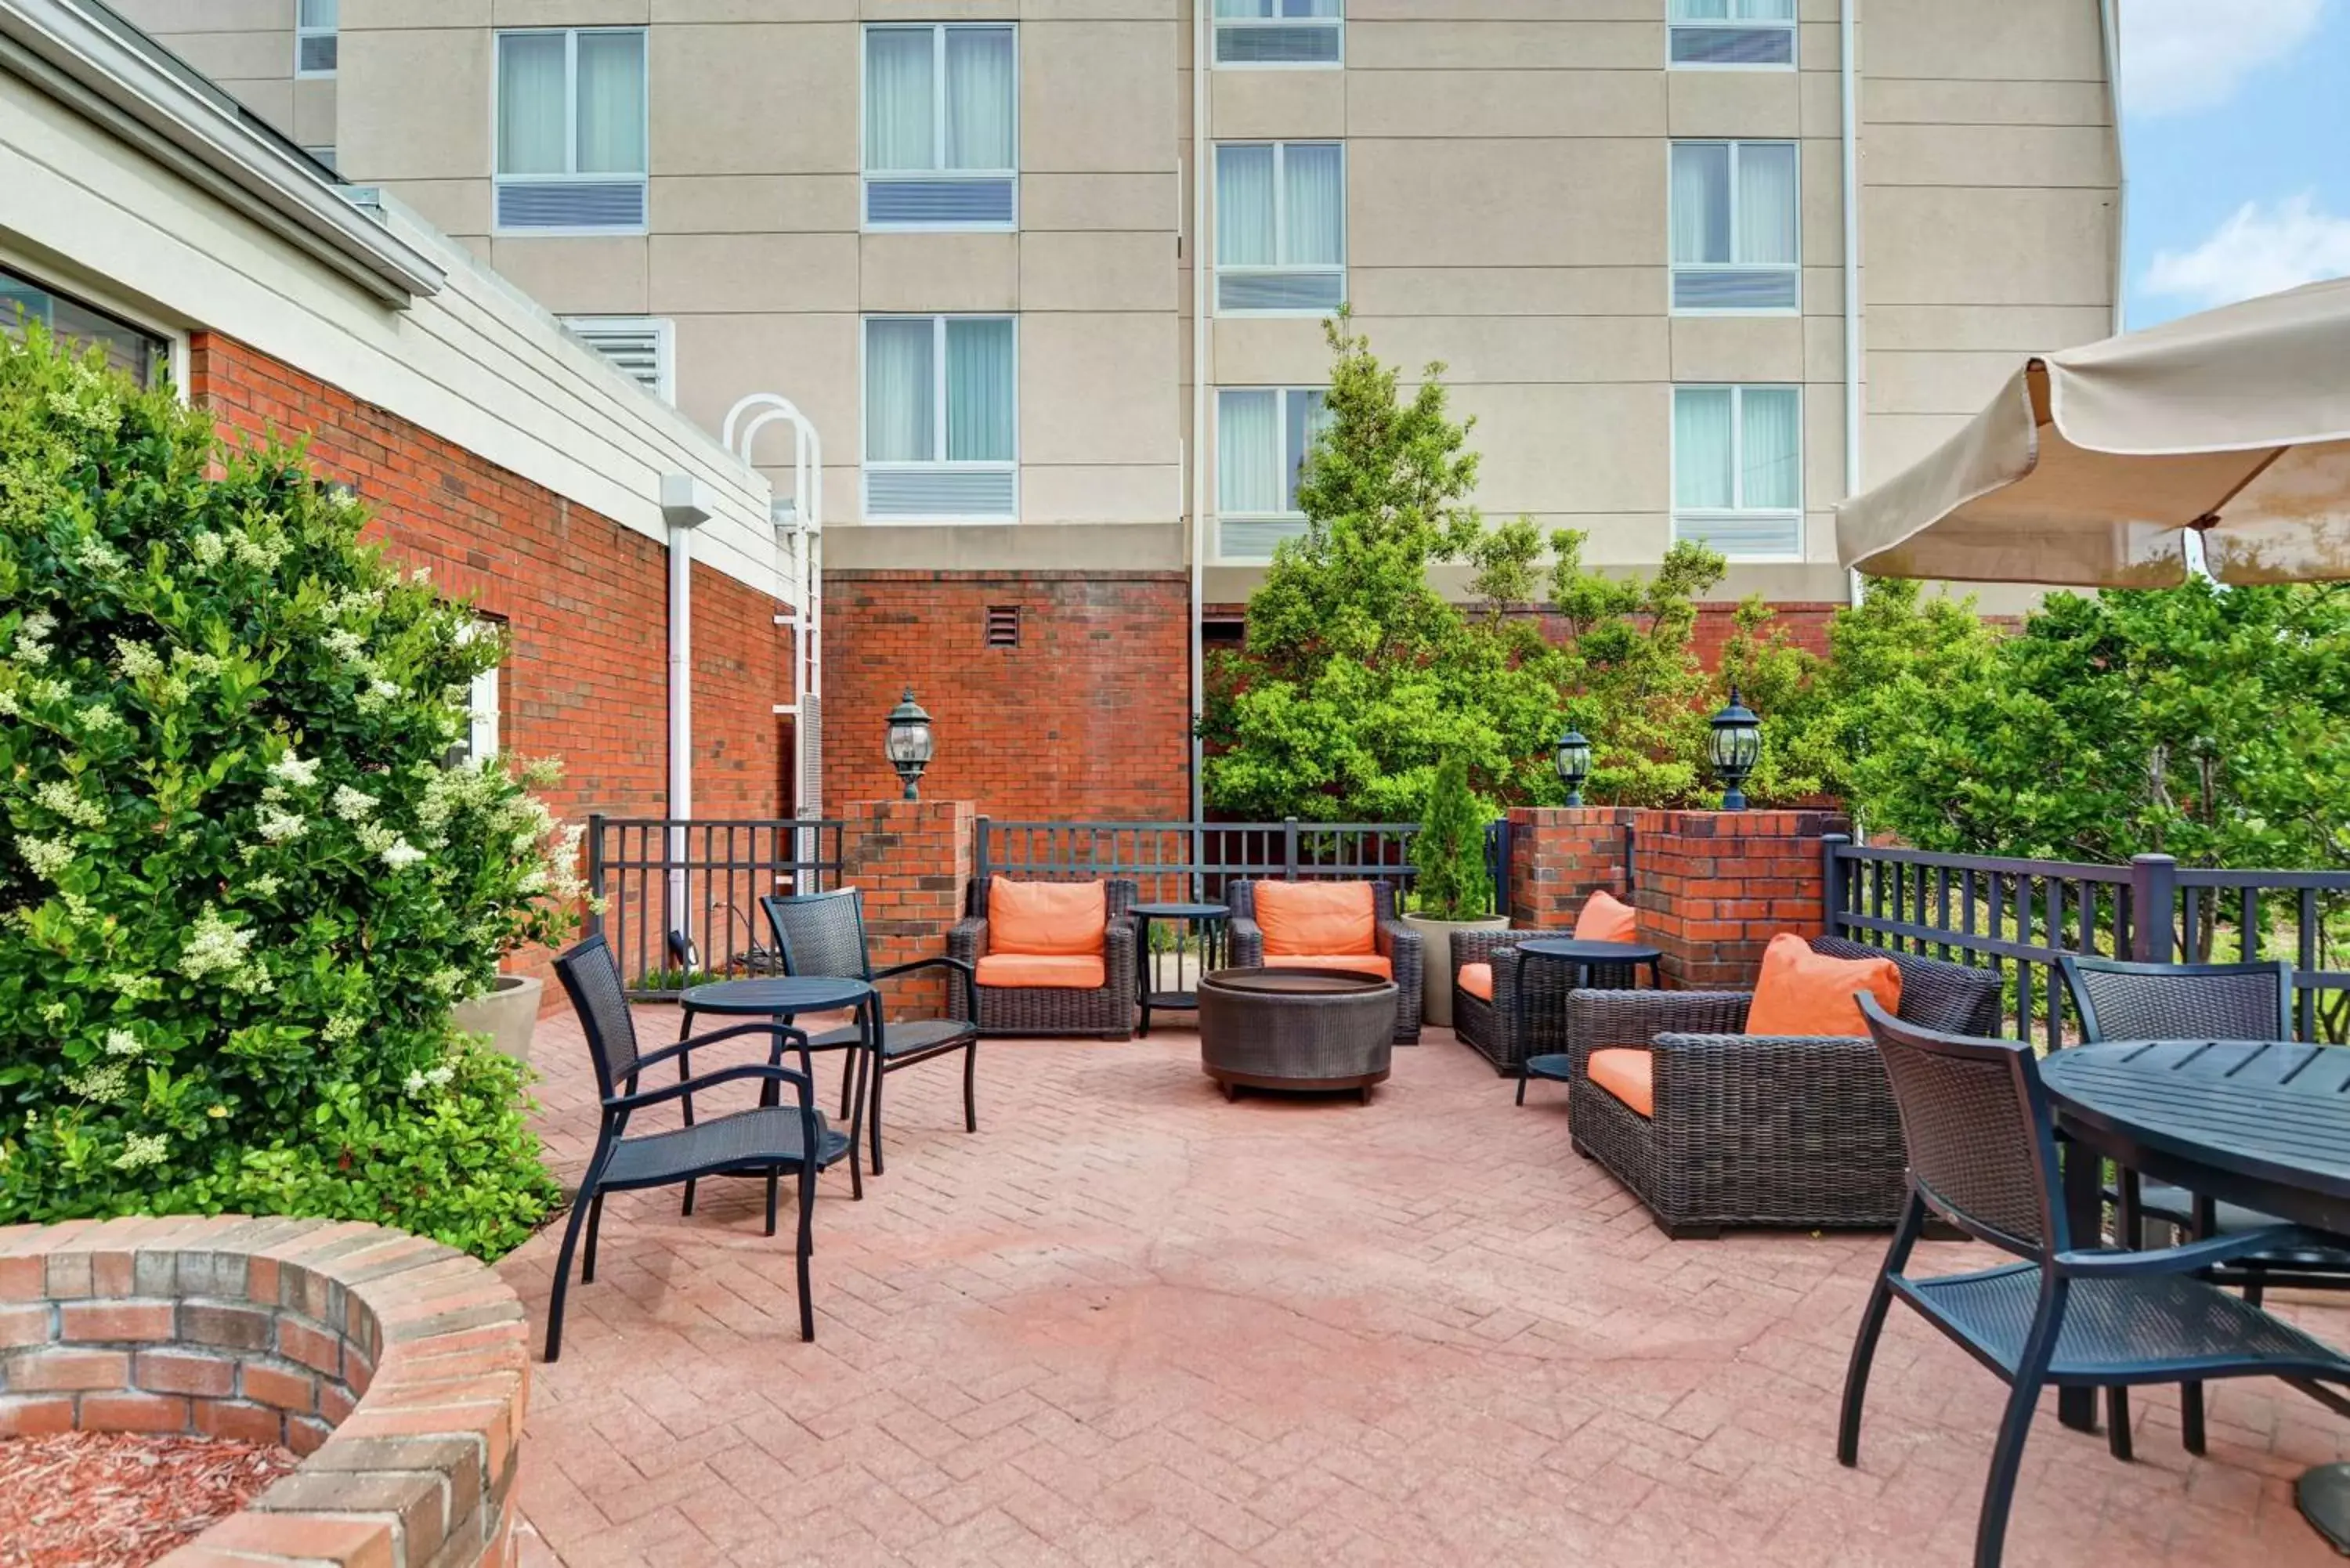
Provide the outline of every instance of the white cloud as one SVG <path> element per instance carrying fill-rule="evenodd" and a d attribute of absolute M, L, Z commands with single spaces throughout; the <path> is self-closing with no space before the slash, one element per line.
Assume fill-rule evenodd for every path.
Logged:
<path fill-rule="evenodd" d="M 2292 52 L 2316 30 L 2326 0 L 2120 0 L 2121 69 L 2125 107 L 2132 114 L 2157 116 L 2211 109 L 2230 101 L 2250 74 Z"/>
<path fill-rule="evenodd" d="M 2182 252 L 2160 251 L 2143 279 L 2147 293 L 2189 299 L 2198 308 L 2215 306 L 2322 280 L 2350 275 L 2350 217 L 2334 216 L 2319 209 L 2312 193 L 2304 192 L 2268 206 L 2254 201 L 2241 207 L 2198 246 Z"/>

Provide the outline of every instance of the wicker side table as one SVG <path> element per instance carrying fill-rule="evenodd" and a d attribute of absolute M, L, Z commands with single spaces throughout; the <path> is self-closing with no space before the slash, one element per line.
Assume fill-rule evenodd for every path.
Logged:
<path fill-rule="evenodd" d="M 1243 968 L 1214 971 L 1201 978 L 1198 990 L 1202 1072 L 1218 1082 L 1229 1101 L 1241 1086 L 1282 1090 L 1356 1090 L 1367 1105 L 1373 1086 L 1389 1076 L 1399 992 L 1395 983 L 1342 971 Z"/>

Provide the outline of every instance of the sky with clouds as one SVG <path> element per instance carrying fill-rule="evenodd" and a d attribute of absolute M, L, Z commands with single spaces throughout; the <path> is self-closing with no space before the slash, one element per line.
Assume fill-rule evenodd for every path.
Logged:
<path fill-rule="evenodd" d="M 2133 327 L 2314 280 L 2350 275 L 2350 0 L 2120 0 L 2124 130 L 2129 182 L 2128 323 Z"/>

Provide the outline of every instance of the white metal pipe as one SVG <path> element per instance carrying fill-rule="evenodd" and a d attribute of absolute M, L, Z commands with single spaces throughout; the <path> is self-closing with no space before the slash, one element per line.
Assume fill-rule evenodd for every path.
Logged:
<path fill-rule="evenodd" d="M 1846 492 L 1847 498 L 1860 494 L 1863 482 L 1864 368 L 1860 205 L 1856 7 L 1857 0 L 1840 0 L 1839 25 L 1843 244 Z M 1862 576 L 1856 570 L 1848 572 L 1848 599 L 1856 606 L 1863 597 Z"/>
<path fill-rule="evenodd" d="M 1190 610 L 1191 815 L 1195 823 L 1204 816 L 1202 769 L 1203 751 L 1197 726 L 1204 709 L 1203 628 L 1207 535 L 1206 521 L 1210 450 L 1211 291 L 1208 238 L 1211 172 L 1210 128 L 1211 0 L 1193 0 L 1191 182 L 1193 200 L 1190 240 L 1193 308 L 1192 410 L 1190 451 Z"/>
<path fill-rule="evenodd" d="M 668 597 L 668 773 L 667 814 L 673 823 L 669 830 L 670 907 L 675 928 L 691 934 L 687 909 L 688 885 L 682 865 L 686 849 L 685 822 L 691 817 L 691 608 L 692 528 L 672 524 L 668 531 L 669 566 Z"/>

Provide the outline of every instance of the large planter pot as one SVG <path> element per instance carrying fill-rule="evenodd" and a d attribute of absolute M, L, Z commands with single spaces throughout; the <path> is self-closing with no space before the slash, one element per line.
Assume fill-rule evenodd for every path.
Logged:
<path fill-rule="evenodd" d="M 519 1062 L 527 1064 L 532 1038 L 542 999 L 544 981 L 535 977 L 500 975 L 488 994 L 452 1007 L 451 1019 L 460 1028 L 470 1033 L 487 1033 L 497 1050 Z"/>
<path fill-rule="evenodd" d="M 1450 1028 L 1453 1022 L 1453 974 L 1451 954 L 1451 933 L 1465 930 L 1505 930 L 1511 925 L 1506 916 L 1463 921 L 1441 920 L 1408 913 L 1401 918 L 1422 937 L 1423 992 L 1423 1023 Z"/>

